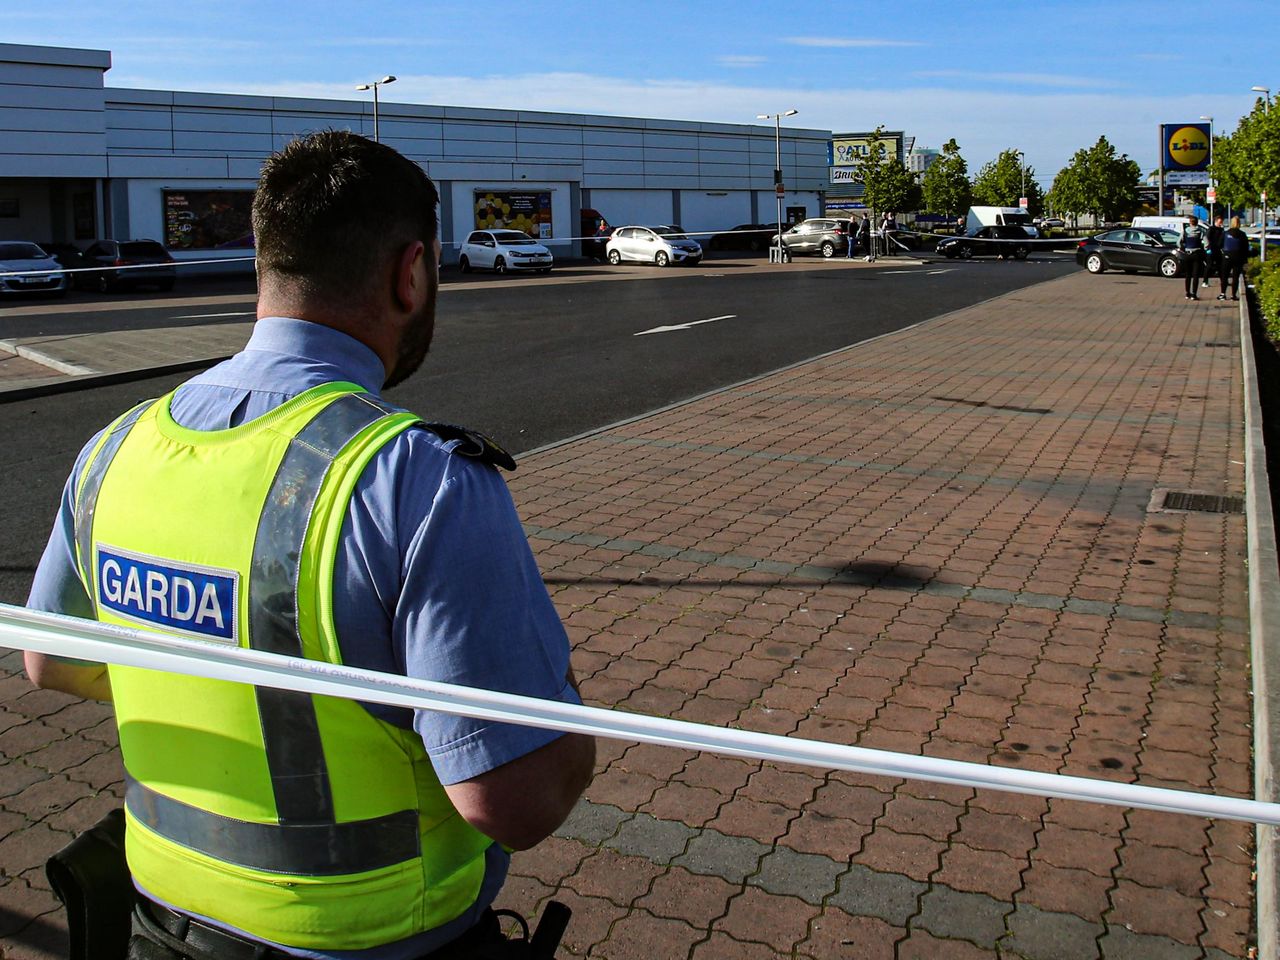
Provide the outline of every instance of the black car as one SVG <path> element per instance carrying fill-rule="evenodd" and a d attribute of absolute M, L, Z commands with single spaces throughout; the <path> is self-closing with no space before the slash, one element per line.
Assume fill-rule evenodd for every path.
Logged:
<path fill-rule="evenodd" d="M 1022 227 L 1011 225 L 985 226 L 972 235 L 947 238 L 940 241 L 937 246 L 937 252 L 949 258 L 969 259 L 974 256 L 997 256 L 1004 258 L 1026 259 L 1031 249 L 1030 237 Z"/>
<path fill-rule="evenodd" d="M 773 244 L 777 228 L 777 224 L 741 224 L 731 228 L 729 231 L 711 236 L 708 243 L 709 249 L 722 250 L 745 250 L 753 252 L 761 252 Z"/>
<path fill-rule="evenodd" d="M 105 293 L 118 288 L 133 288 L 146 284 L 157 286 L 162 291 L 172 290 L 175 282 L 176 272 L 173 259 L 163 245 L 153 239 L 121 240 L 96 240 L 83 252 L 84 266 L 102 268 L 92 272 L 75 274 L 79 285 Z"/>
<path fill-rule="evenodd" d="M 781 242 L 790 254 L 819 254 L 825 258 L 846 254 L 851 240 L 851 221 L 847 219 L 816 218 L 803 221 L 782 234 Z"/>
<path fill-rule="evenodd" d="M 1148 272 L 1174 278 L 1182 272 L 1184 256 L 1177 248 L 1178 234 L 1170 230 L 1128 227 L 1103 233 L 1079 242 L 1076 253 L 1077 262 L 1091 273 L 1098 274 L 1108 269 L 1122 270 L 1127 273 Z"/>

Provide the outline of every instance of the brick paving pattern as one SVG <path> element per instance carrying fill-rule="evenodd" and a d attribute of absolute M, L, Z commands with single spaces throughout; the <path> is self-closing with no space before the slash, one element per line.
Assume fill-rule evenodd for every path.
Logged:
<path fill-rule="evenodd" d="M 510 482 L 550 591 L 567 625 L 587 702 L 713 724 L 1030 769 L 1247 796 L 1252 786 L 1244 516 L 1152 509 L 1154 489 L 1240 495 L 1244 483 L 1237 313 L 1213 303 L 1185 304 L 1171 282 L 1079 274 L 1019 292 L 527 458 Z M 530 915 L 552 896 L 574 908 L 563 954 L 629 960 L 636 958 L 1141 958 L 1244 957 L 1252 934 L 1251 828 L 1247 825 L 756 762 L 612 741 L 601 743 L 599 774 L 570 820 L 537 850 L 516 855 L 500 904 Z M 0 660 L 0 956 L 7 960 L 55 957 L 63 922 L 41 873 L 43 858 L 119 800 L 121 775 L 107 710 L 27 686 L 12 654 Z"/>

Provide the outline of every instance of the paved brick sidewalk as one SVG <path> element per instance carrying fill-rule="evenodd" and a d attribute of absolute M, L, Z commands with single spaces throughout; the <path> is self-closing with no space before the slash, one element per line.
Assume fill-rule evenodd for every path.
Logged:
<path fill-rule="evenodd" d="M 1243 516 L 1150 510 L 1154 488 L 1240 495 L 1243 465 L 1237 314 L 1214 303 L 1185 304 L 1168 281 L 1075 274 L 527 458 L 511 483 L 548 585 L 568 625 L 585 697 L 594 703 L 723 725 L 1035 769 L 1248 796 L 1251 780 Z M 552 894 L 574 908 L 566 953 L 611 958 L 1115 958 L 1243 957 L 1251 933 L 1251 829 L 1245 825 L 757 763 L 635 745 L 602 743 L 600 774 L 559 836 L 516 858 L 502 904 L 530 913 Z M 17 675 L 0 678 L 0 957 L 47 957 L 62 924 L 38 866 L 48 853 L 118 800 L 120 772 L 105 710 L 31 688 Z"/>

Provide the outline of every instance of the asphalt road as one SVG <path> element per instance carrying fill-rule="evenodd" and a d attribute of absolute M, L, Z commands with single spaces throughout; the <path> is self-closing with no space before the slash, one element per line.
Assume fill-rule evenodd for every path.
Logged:
<path fill-rule="evenodd" d="M 872 268 L 851 269 L 843 264 L 804 270 L 746 271 L 712 261 L 683 273 L 647 274 L 654 268 L 630 267 L 571 283 L 540 284 L 534 279 L 442 290 L 433 351 L 419 374 L 387 395 L 429 419 L 463 423 L 491 434 L 510 450 L 521 452 L 946 313 L 1078 269 L 1068 257 L 1042 257 L 1023 262 L 989 260 L 911 265 L 888 260 Z M 65 478 L 81 445 L 114 414 L 139 400 L 161 394 L 190 375 L 178 374 L 38 399 L 0 403 L 0 434 L 8 439 L 0 456 L 0 525 L 0 601 L 22 602 L 46 540 Z M 162 309 L 172 319 L 175 310 L 158 304 L 116 313 L 116 324 L 151 326 Z M 648 333 L 643 331 L 687 324 L 687 328 Z"/>

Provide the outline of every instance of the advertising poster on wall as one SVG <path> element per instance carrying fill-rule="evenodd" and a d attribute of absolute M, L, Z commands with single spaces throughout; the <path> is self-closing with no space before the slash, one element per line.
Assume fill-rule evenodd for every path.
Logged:
<path fill-rule="evenodd" d="M 252 190 L 164 190 L 163 194 L 165 246 L 171 250 L 195 250 L 253 248 L 251 221 Z"/>
<path fill-rule="evenodd" d="M 553 238 L 551 191 L 475 191 L 475 229 L 511 229 L 525 233 L 534 238 L 543 240 Z"/>

